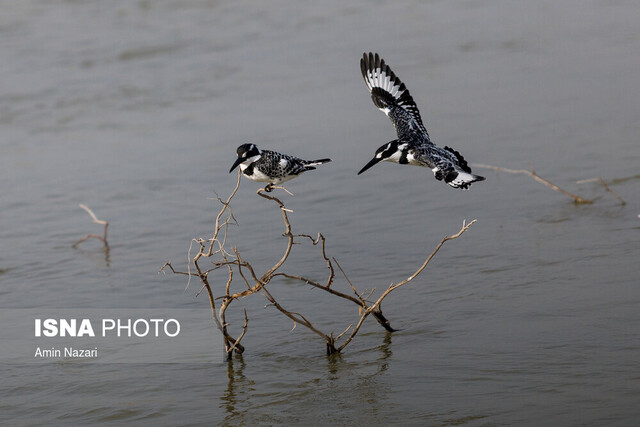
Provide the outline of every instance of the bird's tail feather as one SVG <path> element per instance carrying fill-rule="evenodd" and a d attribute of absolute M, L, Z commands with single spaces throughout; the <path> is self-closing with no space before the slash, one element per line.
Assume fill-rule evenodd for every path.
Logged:
<path fill-rule="evenodd" d="M 463 172 L 453 172 L 446 175 L 445 178 L 445 182 L 449 185 L 454 188 L 468 189 L 472 183 L 485 180 L 485 177 L 479 176 L 471 173 Z"/>
<path fill-rule="evenodd" d="M 331 159 L 327 158 L 325 159 L 313 160 L 309 161 L 305 161 L 305 165 L 308 166 L 313 166 L 322 164 L 327 163 L 331 161 Z"/>

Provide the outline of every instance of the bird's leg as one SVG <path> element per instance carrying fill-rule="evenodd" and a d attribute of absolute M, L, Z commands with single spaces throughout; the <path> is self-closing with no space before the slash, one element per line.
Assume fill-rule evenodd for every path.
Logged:
<path fill-rule="evenodd" d="M 271 192 L 272 190 L 272 184 L 270 183 L 268 184 L 264 187 L 264 191 L 267 192 Z"/>

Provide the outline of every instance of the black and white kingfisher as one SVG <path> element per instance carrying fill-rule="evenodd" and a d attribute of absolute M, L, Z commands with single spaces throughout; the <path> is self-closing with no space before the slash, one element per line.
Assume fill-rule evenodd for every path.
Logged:
<path fill-rule="evenodd" d="M 359 175 L 382 160 L 403 164 L 414 165 L 431 168 L 437 180 L 443 180 L 453 188 L 468 189 L 473 182 L 485 180 L 485 178 L 474 174 L 463 157 L 458 151 L 446 146 L 442 148 L 436 146 L 431 140 L 421 118 L 418 108 L 406 87 L 378 54 L 365 53 L 360 62 L 362 75 L 369 90 L 374 104 L 389 117 L 396 130 L 398 138 L 378 148 L 373 158 L 357 173 Z"/>
<path fill-rule="evenodd" d="M 326 163 L 331 161 L 331 159 L 305 160 L 292 156 L 268 150 L 261 150 L 254 144 L 249 143 L 241 145 L 237 149 L 237 158 L 229 172 L 230 173 L 239 165 L 242 172 L 246 177 L 254 181 L 268 183 L 265 188 L 267 192 L 271 191 L 273 185 L 277 185 L 283 183 L 292 179 L 307 171 L 316 169 L 315 166 Z"/>

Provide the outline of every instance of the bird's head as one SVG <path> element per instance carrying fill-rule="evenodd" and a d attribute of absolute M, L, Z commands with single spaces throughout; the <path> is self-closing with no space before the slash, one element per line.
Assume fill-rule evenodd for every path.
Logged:
<path fill-rule="evenodd" d="M 240 145 L 237 149 L 237 158 L 229 172 L 230 174 L 239 164 L 249 164 L 259 159 L 261 154 L 261 152 L 256 145 L 251 143 Z"/>
<path fill-rule="evenodd" d="M 397 140 L 395 140 L 385 144 L 377 149 L 375 155 L 358 173 L 358 175 L 361 174 L 376 164 L 382 161 L 394 161 L 398 162 L 401 154 L 401 148 L 400 148 Z"/>

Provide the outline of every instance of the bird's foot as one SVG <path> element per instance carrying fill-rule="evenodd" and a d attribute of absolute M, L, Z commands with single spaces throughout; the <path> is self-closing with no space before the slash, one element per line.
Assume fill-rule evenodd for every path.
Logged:
<path fill-rule="evenodd" d="M 259 193 L 265 191 L 263 192 L 269 193 L 273 191 L 275 189 L 279 189 L 284 191 L 293 197 L 293 193 L 292 193 L 285 188 L 286 187 L 274 185 L 270 183 L 263 188 L 261 188 L 256 192 Z"/>

